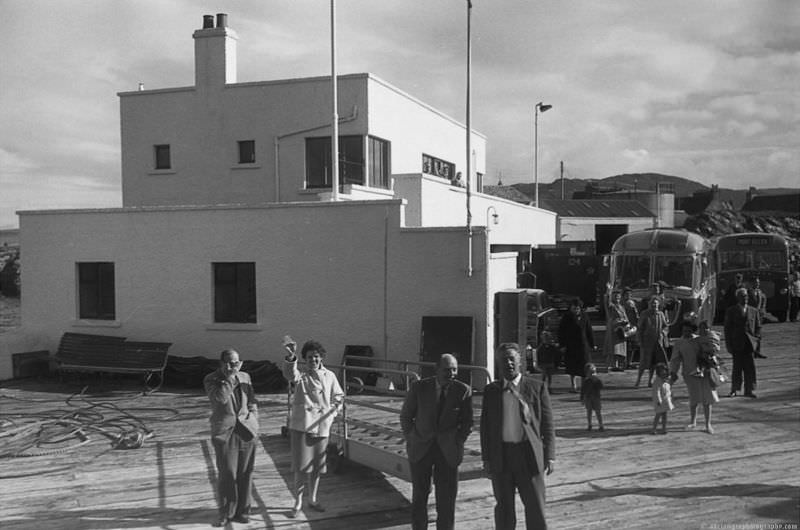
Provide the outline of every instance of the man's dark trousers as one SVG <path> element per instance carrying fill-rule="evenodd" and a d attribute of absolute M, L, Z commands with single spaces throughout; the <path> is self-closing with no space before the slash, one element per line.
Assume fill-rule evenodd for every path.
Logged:
<path fill-rule="evenodd" d="M 428 511 L 427 506 L 431 485 L 431 477 L 434 481 L 437 512 L 437 530 L 450 530 L 454 529 L 455 509 L 455 504 L 458 486 L 458 467 L 452 467 L 448 464 L 437 443 L 434 442 L 423 458 L 416 462 L 410 462 L 413 489 L 412 500 L 412 530 L 422 530 L 427 529 L 428 521 Z"/>
<path fill-rule="evenodd" d="M 255 437 L 240 424 L 237 424 L 227 441 L 223 442 L 216 438 L 212 439 L 215 452 L 218 474 L 218 488 L 220 512 L 220 517 L 228 519 L 240 514 L 247 515 L 250 508 L 256 444 Z"/>

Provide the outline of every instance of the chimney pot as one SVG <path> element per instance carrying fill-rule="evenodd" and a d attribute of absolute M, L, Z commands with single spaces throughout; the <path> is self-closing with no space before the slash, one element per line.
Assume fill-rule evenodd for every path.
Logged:
<path fill-rule="evenodd" d="M 219 28 L 223 28 L 227 27 L 227 14 L 223 13 L 219 13 L 216 15 L 217 21 L 216 27 Z"/>
<path fill-rule="evenodd" d="M 212 15 L 204 15 L 203 18 L 203 29 L 210 29 L 214 28 L 214 16 Z"/>

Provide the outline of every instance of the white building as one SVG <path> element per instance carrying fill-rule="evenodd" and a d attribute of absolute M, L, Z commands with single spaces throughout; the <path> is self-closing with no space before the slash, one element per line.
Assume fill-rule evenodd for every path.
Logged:
<path fill-rule="evenodd" d="M 338 77 L 341 201 L 331 201 L 330 156 L 330 77 L 247 83 L 236 83 L 236 34 L 226 26 L 226 16 L 204 17 L 204 28 L 195 32 L 196 86 L 120 93 L 123 208 L 19 212 L 24 263 L 21 330 L 0 336 L 0 378 L 11 377 L 11 353 L 55 348 L 65 331 L 119 335 L 130 339 L 172 342 L 171 355 L 215 357 L 222 348 L 235 347 L 244 358 L 280 360 L 282 336 L 288 333 L 300 342 L 312 337 L 325 344 L 332 362 L 338 362 L 346 344 L 370 345 L 378 358 L 419 360 L 420 327 L 423 316 L 467 317 L 472 323 L 471 351 L 457 351 L 462 361 L 490 367 L 494 340 L 494 292 L 516 287 L 517 253 L 555 241 L 556 214 L 478 192 L 485 165 L 486 138 L 472 132 L 475 176 L 471 180 L 472 231 L 466 230 L 467 189 L 449 183 L 456 171 L 465 171 L 465 126 L 368 73 Z"/>

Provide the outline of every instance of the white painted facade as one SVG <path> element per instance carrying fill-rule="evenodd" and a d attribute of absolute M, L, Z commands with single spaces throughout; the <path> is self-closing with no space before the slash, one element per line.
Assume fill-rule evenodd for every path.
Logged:
<path fill-rule="evenodd" d="M 557 223 L 558 241 L 595 241 L 596 231 L 597 224 L 608 225 L 618 225 L 627 226 L 627 232 L 633 232 L 657 227 L 655 226 L 655 217 L 632 217 L 628 218 L 620 217 L 609 218 L 587 217 L 560 217 Z"/>
<path fill-rule="evenodd" d="M 338 362 L 346 344 L 370 344 L 378 358 L 418 361 L 422 316 L 469 316 L 475 320 L 474 363 L 493 369 L 494 328 L 493 297 L 497 291 L 516 287 L 516 253 L 502 251 L 556 243 L 556 214 L 473 191 L 470 195 L 472 232 L 467 230 L 467 191 L 443 179 L 420 173 L 423 153 L 464 166 L 465 127 L 368 73 L 339 78 L 340 134 L 372 135 L 392 143 L 390 190 L 348 184 L 338 202 L 327 201 L 329 192 L 305 188 L 305 138 L 329 135 L 329 77 L 235 85 L 235 54 L 230 54 L 235 35 L 227 28 L 212 28 L 210 37 L 196 38 L 197 87 L 121 93 L 123 208 L 19 212 L 24 257 L 21 330 L 0 336 L 0 380 L 11 376 L 11 353 L 55 348 L 65 331 L 119 335 L 130 339 L 172 342 L 171 355 L 215 357 L 222 348 L 235 347 L 244 358 L 281 360 L 281 337 L 288 333 L 300 341 L 315 337 L 327 347 L 332 362 Z M 214 262 L 253 262 L 256 270 L 257 323 L 250 324 L 213 323 Z M 78 262 L 113 262 L 115 275 L 115 320 L 78 320 Z M 237 140 L 256 140 L 256 163 L 245 168 L 236 163 Z M 169 171 L 154 171 L 153 145 L 170 144 L 173 164 Z M 475 167 L 480 173 L 485 164 L 485 139 L 474 133 Z"/>

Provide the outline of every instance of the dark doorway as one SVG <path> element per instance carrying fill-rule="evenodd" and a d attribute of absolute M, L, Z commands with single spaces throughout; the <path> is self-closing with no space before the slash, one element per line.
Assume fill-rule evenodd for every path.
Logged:
<path fill-rule="evenodd" d="M 454 355 L 460 364 L 472 365 L 474 342 L 474 323 L 472 317 L 447 316 L 422 316 L 420 351 L 421 360 L 427 362 L 438 362 L 440 356 L 444 353 L 450 353 Z M 470 375 L 469 371 L 459 371 L 459 377 L 462 381 L 469 382 Z M 420 370 L 423 377 L 433 375 L 434 370 Z"/>
<path fill-rule="evenodd" d="M 605 225 L 599 224 L 595 226 L 595 238 L 596 244 L 595 248 L 596 255 L 610 254 L 614 243 L 619 237 L 629 232 L 629 225 Z"/>

